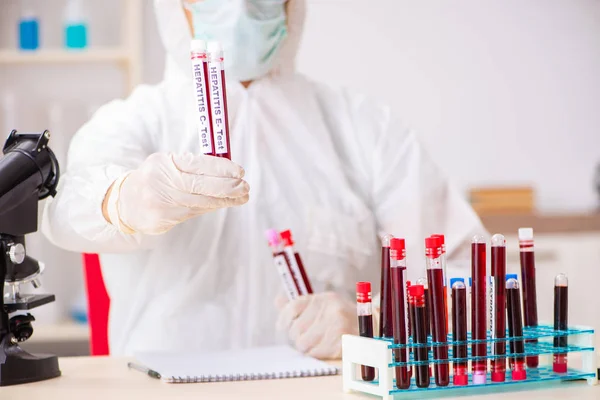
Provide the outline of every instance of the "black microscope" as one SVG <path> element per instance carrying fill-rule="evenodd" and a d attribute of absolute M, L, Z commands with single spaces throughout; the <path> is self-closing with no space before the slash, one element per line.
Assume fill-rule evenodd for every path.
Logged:
<path fill-rule="evenodd" d="M 25 245 L 25 235 L 37 231 L 38 225 L 38 202 L 46 197 L 55 195 L 59 177 L 59 166 L 55 156 L 48 146 L 50 135 L 49 131 L 33 134 L 21 134 L 14 130 L 10 133 L 3 149 L 4 154 L 0 159 L 0 387 L 38 381 L 60 376 L 57 356 L 50 355 L 31 355 L 18 346 L 33 334 L 32 322 L 36 319 L 27 312 L 33 308 L 55 301 L 55 296 L 48 294 L 36 295 L 21 293 L 20 287 L 25 284 L 31 284 L 36 288 L 40 286 L 39 278 L 44 268 L 43 264 L 27 255 Z M 9 318 L 14 313 L 20 314 Z"/>

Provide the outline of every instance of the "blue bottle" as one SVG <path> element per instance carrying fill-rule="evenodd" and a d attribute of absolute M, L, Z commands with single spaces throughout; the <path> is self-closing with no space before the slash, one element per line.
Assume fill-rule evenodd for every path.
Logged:
<path fill-rule="evenodd" d="M 21 6 L 21 15 L 18 26 L 19 34 L 19 49 L 28 51 L 39 49 L 39 20 L 35 13 L 30 1 L 23 0 Z"/>
<path fill-rule="evenodd" d="M 88 32 L 87 24 L 82 5 L 82 0 L 69 0 L 65 10 L 65 30 L 64 34 L 65 38 L 65 47 L 68 49 L 86 49 L 88 40 L 87 37 L 87 30 Z"/>

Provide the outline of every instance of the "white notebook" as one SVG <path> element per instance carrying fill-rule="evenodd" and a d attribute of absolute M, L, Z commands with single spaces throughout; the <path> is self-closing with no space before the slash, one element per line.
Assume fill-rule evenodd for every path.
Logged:
<path fill-rule="evenodd" d="M 305 355 L 287 346 L 281 346 L 232 351 L 192 354 L 154 353 L 135 353 L 136 364 L 148 370 L 147 374 L 168 383 L 187 383 L 210 382 L 239 381 L 265 379 L 274 379 L 334 375 L 339 372 L 338 368 L 321 361 Z"/>

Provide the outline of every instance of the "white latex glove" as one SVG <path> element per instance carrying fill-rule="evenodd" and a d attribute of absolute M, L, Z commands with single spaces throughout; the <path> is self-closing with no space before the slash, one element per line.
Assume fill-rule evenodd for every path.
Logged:
<path fill-rule="evenodd" d="M 356 313 L 356 304 L 334 292 L 326 292 L 318 294 L 303 296 L 291 301 L 287 301 L 278 299 L 277 303 L 280 312 L 277 324 L 278 329 L 286 331 L 290 339 L 298 350 L 313 357 L 321 359 L 341 359 L 341 335 L 346 334 L 353 334 L 358 335 L 358 321 Z"/>
<path fill-rule="evenodd" d="M 160 234 L 189 219 L 217 209 L 245 204 L 249 197 L 249 185 L 243 179 L 244 169 L 227 159 L 210 156 L 187 154 L 170 154 L 156 153 L 151 155 L 135 170 L 114 182 L 107 206 L 110 222 L 126 233 Z"/>

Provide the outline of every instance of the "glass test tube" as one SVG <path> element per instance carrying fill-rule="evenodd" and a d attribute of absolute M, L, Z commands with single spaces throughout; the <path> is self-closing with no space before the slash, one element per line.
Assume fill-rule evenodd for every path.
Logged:
<path fill-rule="evenodd" d="M 516 274 L 508 274 L 506 275 L 505 284 L 505 288 L 506 286 L 506 282 L 508 282 L 508 280 L 513 279 L 518 282 L 518 275 Z M 512 370 L 513 368 L 513 358 L 509 356 L 508 361 L 509 365 L 509 369 Z M 507 293 L 505 289 L 505 294 Z"/>
<path fill-rule="evenodd" d="M 373 338 L 372 304 L 371 299 L 371 282 L 357 282 L 356 287 L 357 309 L 359 328 L 359 336 Z M 373 381 L 375 377 L 375 371 L 374 367 L 361 365 L 361 373 L 363 381 Z"/>
<path fill-rule="evenodd" d="M 283 245 L 279 233 L 274 229 L 269 229 L 266 233 L 267 239 L 272 251 L 274 264 L 278 272 L 288 299 L 293 300 L 299 296 L 299 292 L 293 277 L 287 257 L 283 249 Z"/>
<path fill-rule="evenodd" d="M 491 254 L 490 305 L 490 331 L 492 339 L 498 339 L 491 345 L 492 354 L 496 356 L 504 356 L 506 353 L 506 343 L 505 339 L 506 331 L 506 291 L 505 287 L 506 279 L 506 242 L 504 236 L 500 234 L 495 234 L 491 240 Z M 491 364 L 491 378 L 492 382 L 504 382 L 506 375 L 506 361 L 505 357 L 493 358 Z"/>
<path fill-rule="evenodd" d="M 467 340 L 467 291 L 464 279 L 460 278 L 451 279 L 452 301 L 452 320 L 453 342 L 453 357 L 456 359 L 464 359 L 464 361 L 453 361 L 453 385 L 460 386 L 468 385 L 468 363 L 467 359 L 468 355 Z M 460 344 L 457 342 L 463 342 Z"/>
<path fill-rule="evenodd" d="M 446 303 L 444 299 L 443 272 L 441 261 L 441 242 L 439 238 L 430 237 L 425 239 L 426 247 L 427 273 L 432 302 L 433 332 L 433 349 L 435 364 L 434 368 L 435 374 L 435 381 L 437 386 L 447 386 L 449 383 L 449 366 L 447 362 L 448 358 L 446 312 L 444 309 Z"/>
<path fill-rule="evenodd" d="M 509 364 L 511 368 L 512 380 L 517 381 L 526 379 L 525 361 L 523 356 L 524 352 L 524 344 L 523 340 L 513 340 L 514 338 L 523 336 L 523 331 L 519 287 L 518 280 L 510 278 L 506 282 L 507 305 L 508 325 L 508 330 L 510 339 L 510 351 L 511 355 Z"/>
<path fill-rule="evenodd" d="M 554 298 L 554 327 L 555 331 L 566 331 L 568 328 L 568 280 L 566 274 L 560 274 L 555 277 Z M 554 353 L 553 362 L 553 371 L 557 373 L 567 373 L 567 355 L 566 351 L 558 351 Z M 568 337 L 566 336 L 558 336 L 554 337 L 554 347 L 565 349 L 568 345 Z"/>
<path fill-rule="evenodd" d="M 223 157 L 231 160 L 231 155 L 228 114 L 226 86 L 223 52 L 220 42 L 208 42 L 208 61 L 209 85 L 213 134 L 213 140 L 216 157 Z"/>
<path fill-rule="evenodd" d="M 485 341 L 487 334 L 487 317 L 486 286 L 486 243 L 484 237 L 478 235 L 473 238 L 472 245 L 472 294 L 471 298 L 472 324 L 472 339 L 477 340 L 482 342 L 472 344 L 472 357 L 485 357 L 487 354 L 487 346 Z M 485 384 L 487 379 L 487 363 L 486 358 L 472 361 L 473 380 L 473 384 Z"/>
<path fill-rule="evenodd" d="M 292 274 L 300 295 L 312 294 L 312 288 L 299 254 L 294 248 L 294 243 L 290 229 L 280 232 L 280 236 L 283 242 L 285 252 L 291 268 Z"/>
<path fill-rule="evenodd" d="M 391 283 L 392 301 L 391 305 L 393 318 L 393 330 L 394 344 L 407 345 L 407 317 L 406 313 L 407 307 L 405 290 L 406 268 L 405 239 L 392 238 L 390 241 L 390 277 Z M 395 366 L 396 380 L 396 386 L 400 389 L 407 389 L 410 385 L 410 379 L 407 366 Z M 408 362 L 407 347 L 398 349 L 394 349 L 394 354 L 395 362 Z"/>
<path fill-rule="evenodd" d="M 204 40 L 192 40 L 191 47 L 192 74 L 194 85 L 195 113 L 196 127 L 199 138 L 200 146 L 202 153 L 206 155 L 215 155 L 214 150 L 210 101 L 208 97 L 208 74 L 207 45 Z"/>
<path fill-rule="evenodd" d="M 525 327 L 536 327 L 538 324 L 536 284 L 535 255 L 534 248 L 533 228 L 520 228 L 518 231 L 520 251 L 521 274 L 522 286 L 524 323 Z M 528 368 L 536 368 L 539 363 L 539 356 L 528 356 L 526 359 Z M 530 339 L 526 341 L 532 343 L 537 343 L 537 339 Z"/>
<path fill-rule="evenodd" d="M 380 301 L 379 336 L 387 338 L 393 338 L 393 326 L 391 286 L 390 277 L 390 242 L 394 237 L 391 235 L 386 235 L 382 237 L 381 244 L 381 276 Z"/>
<path fill-rule="evenodd" d="M 417 279 L 416 284 L 423 286 L 424 290 L 425 312 L 425 321 L 426 335 L 429 340 L 433 341 L 432 336 L 432 324 L 431 303 L 431 299 L 430 292 L 428 289 L 428 283 L 426 277 L 422 277 Z M 431 367 L 429 367 L 429 375 L 431 378 L 432 374 L 431 371 Z M 428 347 L 428 351 L 433 351 L 432 347 Z"/>
<path fill-rule="evenodd" d="M 448 311 L 449 307 L 448 306 L 449 301 L 448 298 L 448 282 L 446 261 L 446 257 L 445 236 L 442 234 L 435 234 L 430 237 L 436 237 L 440 239 L 442 252 L 441 259 L 443 273 L 444 293 L 444 298 L 446 303 L 444 307 L 446 311 L 446 330 L 449 331 L 449 318 Z"/>
<path fill-rule="evenodd" d="M 407 338 L 412 337 L 413 321 L 414 316 L 411 312 L 410 303 L 411 299 L 409 290 L 411 286 L 411 281 L 407 280 L 405 285 L 406 303 L 407 318 L 408 322 L 407 327 Z M 412 378 L 413 374 L 413 366 L 411 365 L 408 369 L 409 378 Z M 413 348 L 409 346 L 408 351 L 408 359 L 410 360 L 410 356 L 413 352 Z M 407 341 L 408 343 L 408 338 Z"/>
<path fill-rule="evenodd" d="M 409 289 L 409 296 L 410 302 L 409 306 L 410 312 L 413 316 L 413 323 L 412 336 L 415 347 L 413 352 L 415 361 L 422 363 L 415 367 L 415 380 L 417 387 L 422 388 L 428 387 L 430 383 L 430 374 L 428 362 L 428 356 L 427 337 L 426 332 L 428 323 L 426 315 L 424 289 L 423 285 L 412 285 Z"/>

